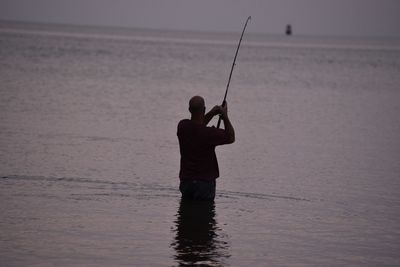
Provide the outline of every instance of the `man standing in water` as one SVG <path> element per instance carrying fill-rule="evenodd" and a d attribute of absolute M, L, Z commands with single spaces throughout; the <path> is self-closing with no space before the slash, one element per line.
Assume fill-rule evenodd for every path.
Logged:
<path fill-rule="evenodd" d="M 215 198 L 216 180 L 219 176 L 219 171 L 218 164 L 215 152 L 215 147 L 219 145 L 230 144 L 235 141 L 235 134 L 234 129 L 228 117 L 228 111 L 226 102 L 221 106 L 216 106 L 207 113 L 205 113 L 205 100 L 200 96 L 193 96 L 189 102 L 189 110 L 191 114 L 191 119 L 184 119 L 179 122 L 177 133 L 179 141 L 180 151 L 181 156 L 179 177 L 180 179 L 180 189 L 183 199 L 208 200 L 212 200 Z M 224 123 L 225 130 L 206 126 L 215 115 L 220 115 Z"/>

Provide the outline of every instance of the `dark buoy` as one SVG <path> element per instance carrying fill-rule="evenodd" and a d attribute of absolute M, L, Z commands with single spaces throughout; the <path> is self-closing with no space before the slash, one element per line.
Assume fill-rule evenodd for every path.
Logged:
<path fill-rule="evenodd" d="M 292 28 L 290 24 L 289 23 L 286 27 L 286 35 L 290 36 L 291 34 L 292 36 Z"/>

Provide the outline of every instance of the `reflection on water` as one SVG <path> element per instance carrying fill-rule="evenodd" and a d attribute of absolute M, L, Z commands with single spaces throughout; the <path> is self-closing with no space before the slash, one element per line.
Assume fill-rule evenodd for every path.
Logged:
<path fill-rule="evenodd" d="M 176 217 L 176 234 L 174 242 L 172 244 L 175 250 L 175 259 L 179 264 L 179 266 L 190 266 L 194 265 L 209 266 L 222 266 L 225 258 L 229 257 L 228 250 L 228 246 L 226 238 L 219 227 L 215 218 L 215 206 L 214 202 L 204 201 L 195 201 L 181 200 L 179 208 Z"/>

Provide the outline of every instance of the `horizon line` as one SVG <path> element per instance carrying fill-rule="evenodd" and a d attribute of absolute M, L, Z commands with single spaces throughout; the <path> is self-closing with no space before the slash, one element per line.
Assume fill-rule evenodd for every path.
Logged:
<path fill-rule="evenodd" d="M 142 30 L 157 31 L 180 32 L 204 33 L 221 34 L 240 34 L 240 29 L 237 31 L 209 30 L 197 29 L 185 29 L 154 27 L 137 26 L 96 24 L 68 22 L 62 22 L 35 20 L 4 19 L 0 17 L 0 22 L 9 23 L 33 24 L 40 25 L 68 26 L 77 27 L 90 27 L 109 28 L 131 30 Z M 375 38 L 396 39 L 400 39 L 400 36 L 394 35 L 379 35 L 357 34 L 353 35 L 339 34 L 309 33 L 297 33 L 294 31 L 291 36 L 288 36 L 288 38 L 295 36 L 300 37 L 319 37 L 354 38 Z M 252 31 L 250 27 L 247 34 L 257 35 L 272 36 L 286 36 L 284 29 L 280 32 L 266 32 Z"/>

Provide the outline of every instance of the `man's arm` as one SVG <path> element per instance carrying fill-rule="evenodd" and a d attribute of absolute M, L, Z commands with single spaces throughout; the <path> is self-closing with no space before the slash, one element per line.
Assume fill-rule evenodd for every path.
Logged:
<path fill-rule="evenodd" d="M 224 123 L 224 127 L 227 135 L 228 135 L 229 143 L 230 144 L 235 142 L 235 132 L 233 127 L 229 119 L 228 115 L 227 102 L 224 102 L 224 103 L 221 108 L 221 116 Z"/>
<path fill-rule="evenodd" d="M 221 113 L 220 109 L 222 108 L 219 106 L 214 106 L 209 112 L 205 114 L 204 119 L 204 124 L 206 125 L 210 122 L 213 117 Z"/>
<path fill-rule="evenodd" d="M 229 119 L 228 114 L 227 106 L 227 102 L 225 101 L 222 106 L 214 106 L 206 115 L 205 113 L 204 122 L 206 126 L 209 123 L 213 117 L 219 114 L 224 123 L 224 127 L 227 135 L 228 135 L 228 144 L 234 143 L 235 141 L 235 132 L 233 127 Z"/>

